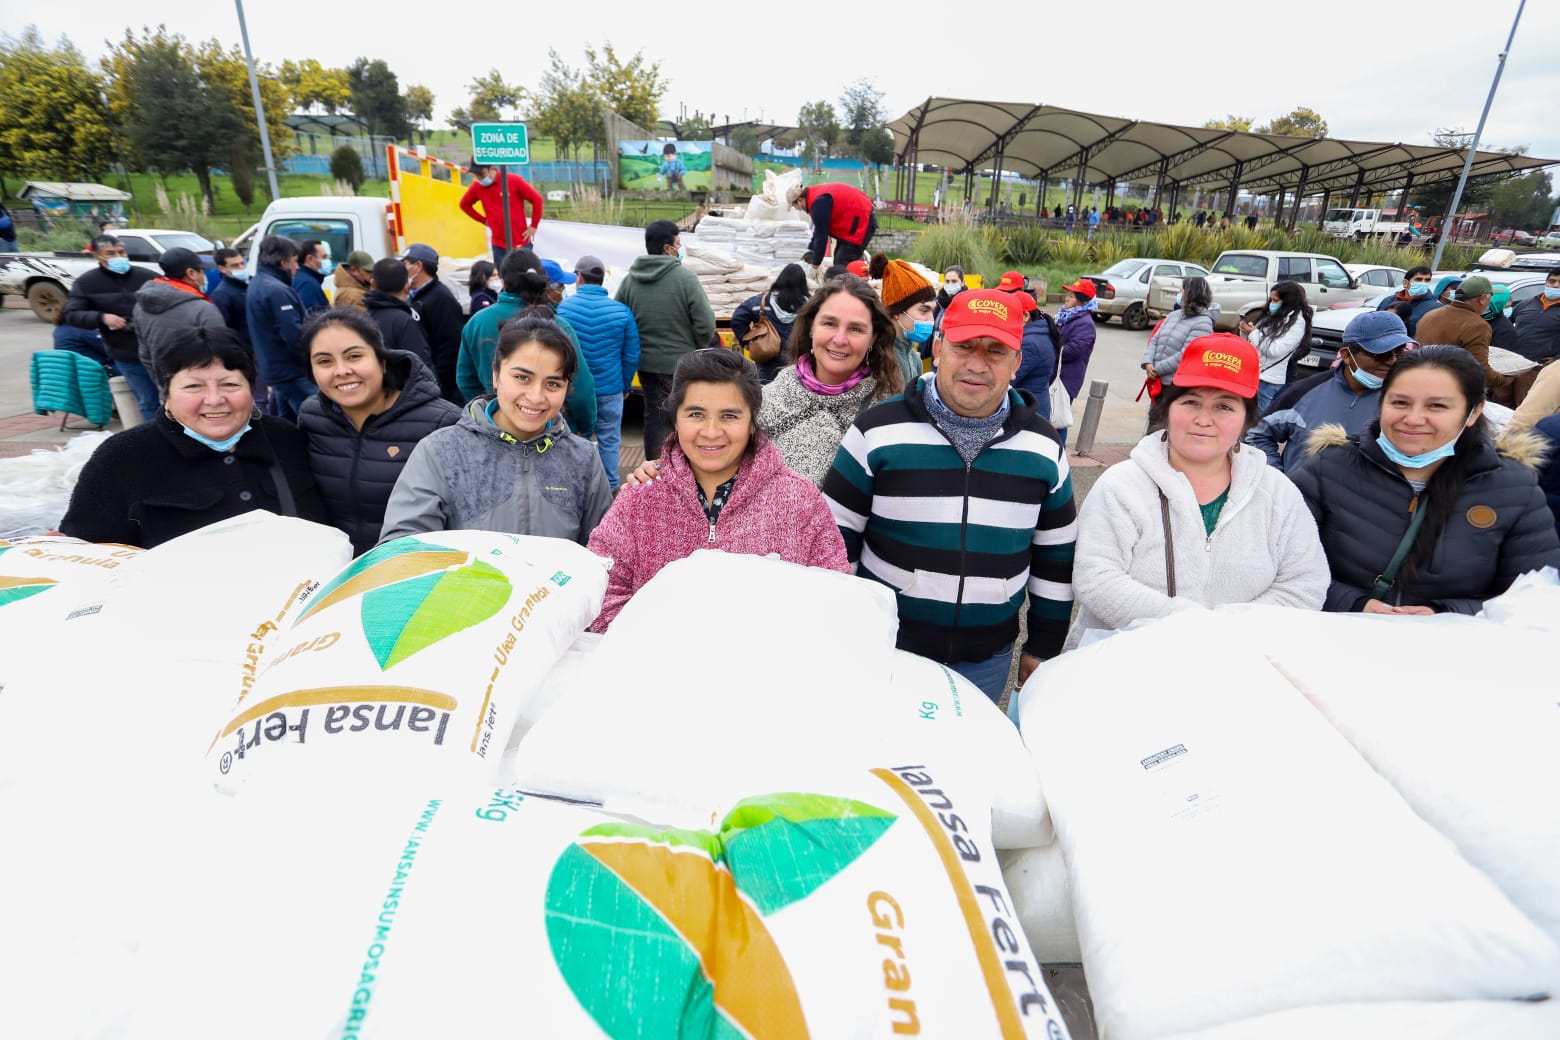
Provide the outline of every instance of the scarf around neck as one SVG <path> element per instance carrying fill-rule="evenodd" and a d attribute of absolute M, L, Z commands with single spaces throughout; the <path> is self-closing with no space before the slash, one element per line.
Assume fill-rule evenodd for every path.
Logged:
<path fill-rule="evenodd" d="M 1057 326 L 1064 325 L 1071 320 L 1082 315 L 1097 313 L 1097 300 L 1091 299 L 1086 304 L 1075 307 L 1063 307 L 1059 310 L 1055 319 Z"/>
<path fill-rule="evenodd" d="M 821 382 L 815 374 L 811 353 L 800 356 L 793 367 L 800 383 L 810 392 L 825 396 L 836 396 L 851 390 L 870 374 L 870 367 L 865 361 L 840 385 L 831 385 Z"/>

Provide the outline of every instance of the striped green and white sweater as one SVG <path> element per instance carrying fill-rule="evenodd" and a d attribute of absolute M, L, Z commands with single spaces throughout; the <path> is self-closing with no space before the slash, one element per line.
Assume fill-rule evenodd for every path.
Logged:
<path fill-rule="evenodd" d="M 900 613 L 898 647 L 947 664 L 988 659 L 1017 638 L 1023 596 L 1030 595 L 1025 652 L 1044 659 L 1059 653 L 1066 634 L 1072 605 L 1071 575 L 1076 534 L 1076 510 L 1065 452 L 1048 422 L 1037 414 L 1034 397 L 1025 391 L 1009 390 L 1010 413 L 999 434 L 967 466 L 928 410 L 919 383 L 863 413 L 847 432 L 822 487 L 856 573 L 895 588 Z"/>

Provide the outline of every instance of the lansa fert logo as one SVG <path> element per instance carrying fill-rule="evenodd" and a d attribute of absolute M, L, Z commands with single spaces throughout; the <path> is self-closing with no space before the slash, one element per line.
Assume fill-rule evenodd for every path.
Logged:
<path fill-rule="evenodd" d="M 469 553 L 422 542 L 414 538 L 404 538 L 374 549 L 353 563 L 320 592 L 299 617 L 295 625 L 320 612 L 355 597 L 359 598 L 362 630 L 382 670 L 386 670 L 443 639 L 478 624 L 498 613 L 510 597 L 513 588 L 505 575 L 491 564 L 473 559 Z"/>
<path fill-rule="evenodd" d="M 654 1036 L 748 1037 L 752 1040 L 795 1039 L 809 1036 L 792 975 L 765 923 L 765 918 L 811 894 L 864 853 L 896 821 L 894 815 L 862 802 L 811 794 L 775 794 L 738 803 L 716 832 L 661 829 L 627 822 L 589 828 L 558 860 L 546 891 L 547 933 L 555 961 L 578 1001 L 612 1040 Z"/>

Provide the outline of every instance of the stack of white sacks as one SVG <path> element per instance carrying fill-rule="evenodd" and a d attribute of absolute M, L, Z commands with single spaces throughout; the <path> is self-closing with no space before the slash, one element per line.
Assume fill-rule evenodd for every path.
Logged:
<path fill-rule="evenodd" d="M 1008 855 L 1006 878 L 1038 956 L 1047 957 L 1069 901 L 1101 1035 L 1125 1040 L 1338 1037 L 1560 1037 L 1560 760 L 1560 714 L 1555 713 L 1553 647 L 1560 632 L 1560 590 L 1552 573 L 1527 578 L 1478 617 L 1382 618 L 1250 607 L 1183 613 L 1104 640 L 1041 666 L 1022 692 L 1018 715 L 1041 775 L 1058 840 L 1054 847 Z"/>
<path fill-rule="evenodd" d="M 145 551 L 54 538 L 0 545 L 0 1022 L 0 1036 L 161 1038 L 221 1029 L 229 1035 L 406 1037 L 515 1031 L 558 1038 L 654 1035 L 1066 1037 L 1004 885 L 995 847 L 1050 837 L 1035 767 L 1014 730 L 978 692 L 940 666 L 895 651 L 894 598 L 876 583 L 772 560 L 704 552 L 667 568 L 642 590 L 603 638 L 580 638 L 601 604 L 609 563 L 568 542 L 477 532 L 436 533 L 392 542 L 353 562 L 339 531 L 257 512 Z M 830 617 L 776 649 L 774 617 Z"/>

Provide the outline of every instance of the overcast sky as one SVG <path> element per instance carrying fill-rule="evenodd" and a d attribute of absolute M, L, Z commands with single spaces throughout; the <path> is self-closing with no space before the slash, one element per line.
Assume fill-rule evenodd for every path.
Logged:
<path fill-rule="evenodd" d="M 1092 8 L 1110 17 L 1099 29 L 1086 6 L 1033 4 L 1004 9 L 944 5 L 932 17 L 912 18 L 912 7 L 832 4 L 728 6 L 682 17 L 676 5 L 605 0 L 592 4 L 361 3 L 248 0 L 245 11 L 257 62 L 314 57 L 328 66 L 344 66 L 361 54 L 385 59 L 403 83 L 430 86 L 440 118 L 466 101 L 469 80 L 495 64 L 509 81 L 536 88 L 553 47 L 573 66 L 583 64 L 583 46 L 610 41 L 623 58 L 642 48 L 670 80 L 661 115 L 674 118 L 681 108 L 792 125 L 804 102 L 837 99 L 846 82 L 866 76 L 882 91 L 890 120 L 932 96 L 1050 104 L 1116 116 L 1193 125 L 1233 112 L 1263 121 L 1303 104 L 1323 114 L 1334 137 L 1426 144 L 1437 127 L 1475 127 L 1518 0 L 1416 0 L 1408 5 L 1331 0 L 1265 5 L 1243 0 L 1199 0 L 1191 4 L 1122 0 Z M 1560 0 L 1531 0 L 1526 8 L 1483 139 L 1485 148 L 1527 144 L 1532 155 L 1560 159 Z M 235 9 L 227 0 L 127 3 L 122 0 L 0 0 L 0 24 L 13 34 L 31 22 L 50 40 L 64 33 L 94 61 L 127 27 L 161 23 L 190 39 L 240 40 Z M 786 25 L 765 25 L 769 11 L 787 11 Z"/>

